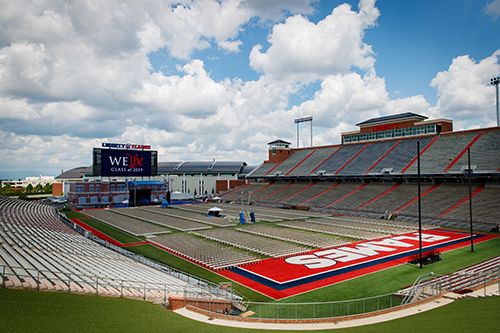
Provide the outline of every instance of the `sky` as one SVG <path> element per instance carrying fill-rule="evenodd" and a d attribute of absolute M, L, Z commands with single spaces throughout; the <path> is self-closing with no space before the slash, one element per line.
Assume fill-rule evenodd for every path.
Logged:
<path fill-rule="evenodd" d="M 339 145 L 342 132 L 358 130 L 357 123 L 371 118 L 412 111 L 433 119 L 452 118 L 455 130 L 496 126 L 495 89 L 489 80 L 500 75 L 500 0 L 424 0 L 414 1 L 380 0 L 341 1 L 297 0 L 102 0 L 0 1 L 0 178 L 22 178 L 39 174 L 57 176 L 63 170 L 92 165 L 92 148 L 100 147 L 103 142 L 145 144 L 158 151 L 160 161 L 243 161 L 250 165 L 260 165 L 267 157 L 267 143 L 281 138 L 297 146 L 297 125 L 292 121 L 296 118 L 312 116 L 313 145 Z M 310 123 L 300 124 L 300 147 L 311 146 Z"/>

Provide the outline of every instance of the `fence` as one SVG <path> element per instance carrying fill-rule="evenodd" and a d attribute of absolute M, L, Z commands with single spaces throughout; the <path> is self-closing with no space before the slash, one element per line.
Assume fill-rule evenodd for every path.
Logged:
<path fill-rule="evenodd" d="M 433 276 L 423 279 L 418 279 L 414 285 L 394 293 L 354 300 L 337 301 L 318 303 L 268 303 L 250 302 L 246 303 L 212 300 L 204 299 L 200 297 L 186 298 L 186 306 L 196 311 L 222 315 L 227 314 L 236 316 L 242 314 L 250 320 L 267 321 L 292 321 L 331 320 L 337 318 L 348 318 L 352 316 L 375 314 L 384 311 L 400 308 L 406 305 L 442 295 L 443 291 L 467 292 L 484 286 L 484 291 L 486 295 L 486 286 L 497 280 L 500 288 L 500 264 L 496 264 L 485 269 L 480 268 L 473 271 L 465 269 L 452 274 L 441 276 Z"/>
<path fill-rule="evenodd" d="M 233 302 L 231 304 L 230 314 L 237 315 L 243 312 L 248 319 L 257 320 L 290 321 L 327 319 L 342 317 L 348 317 L 361 314 L 376 313 L 388 309 L 401 306 L 402 299 L 400 295 L 394 294 L 387 294 L 379 296 L 355 300 L 314 303 L 272 303 L 250 302 L 245 304 Z M 224 314 L 221 309 L 228 304 L 201 298 L 194 298 L 192 299 L 186 299 L 186 306 L 196 310 L 213 313 Z"/>
<path fill-rule="evenodd" d="M 443 289 L 450 291 L 458 292 L 474 290 L 480 288 L 484 288 L 484 292 L 486 295 L 486 286 L 496 281 L 498 282 L 500 291 L 500 264 L 497 264 L 482 270 L 469 271 L 465 270 L 459 271 L 454 274 L 439 277 L 435 278 L 441 282 Z"/>
<path fill-rule="evenodd" d="M 76 293 L 82 293 L 111 296 L 136 298 L 145 300 L 149 300 L 153 299 L 161 301 L 166 301 L 169 295 L 175 294 L 180 295 L 184 295 L 186 288 L 193 288 L 194 286 L 138 281 L 117 279 L 88 275 L 58 272 L 26 268 L 4 265 L 0 265 L 1 287 L 14 287 L 27 289 L 48 290 Z M 207 293 L 203 290 L 198 288 L 197 293 L 207 298 Z"/>

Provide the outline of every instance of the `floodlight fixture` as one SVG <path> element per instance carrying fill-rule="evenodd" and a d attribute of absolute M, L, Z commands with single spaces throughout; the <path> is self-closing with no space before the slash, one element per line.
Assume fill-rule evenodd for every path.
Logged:
<path fill-rule="evenodd" d="M 311 124 L 311 148 L 313 145 L 313 129 L 312 125 L 313 117 L 311 116 L 307 117 L 298 118 L 294 119 L 294 123 L 298 124 L 297 125 L 297 148 L 299 148 L 299 123 L 304 122 L 310 122 Z"/>
<path fill-rule="evenodd" d="M 496 86 L 496 108 L 497 122 L 497 126 L 500 126 L 499 117 L 500 119 L 499 101 L 499 89 L 500 77 L 495 77 L 490 80 L 490 84 Z"/>

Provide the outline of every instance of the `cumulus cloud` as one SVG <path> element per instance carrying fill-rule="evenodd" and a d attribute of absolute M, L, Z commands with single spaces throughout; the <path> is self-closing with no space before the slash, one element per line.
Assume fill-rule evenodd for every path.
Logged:
<path fill-rule="evenodd" d="M 374 5 L 375 0 L 361 0 L 359 13 L 352 11 L 350 5 L 344 3 L 333 9 L 332 13 L 317 24 L 310 22 L 305 16 L 297 15 L 287 18 L 285 23 L 275 25 L 268 40 L 271 45 L 264 53 L 261 45 L 255 45 L 250 54 L 250 66 L 257 71 L 271 75 L 279 79 L 285 78 L 293 82 L 301 81 L 306 83 L 327 75 L 347 73 L 353 66 L 366 70 L 373 66 L 374 60 L 372 48 L 363 42 L 364 31 L 375 24 L 379 11 Z"/>
<path fill-rule="evenodd" d="M 234 41 L 221 41 L 218 43 L 219 47 L 229 52 L 233 52 L 236 53 L 240 51 L 239 47 L 244 43 L 240 40 L 236 40 Z"/>
<path fill-rule="evenodd" d="M 320 130 L 322 134 L 318 133 L 314 138 L 315 144 L 326 144 L 339 143 L 342 131 L 352 131 L 357 129 L 354 124 L 370 118 L 381 116 L 380 111 L 389 102 L 388 95 L 385 88 L 385 81 L 377 76 L 373 70 L 366 73 L 363 77 L 356 73 L 331 75 L 325 78 L 321 84 L 321 89 L 315 93 L 314 98 L 292 108 L 293 117 L 313 116 L 314 127 Z"/>
<path fill-rule="evenodd" d="M 127 142 L 150 145 L 159 151 L 160 161 L 201 160 L 241 160 L 256 165 L 266 158 L 267 142 L 279 138 L 295 142 L 294 117 L 314 116 L 314 145 L 339 143 L 341 132 L 356 130 L 355 123 L 377 116 L 409 111 L 446 117 L 465 119 L 476 109 L 482 122 L 490 124 L 494 117 L 489 115 L 494 88 L 488 85 L 492 67 L 498 72 L 498 53 L 477 63 L 466 56 L 456 58 L 448 70 L 438 74 L 431 84 L 438 89 L 439 103 L 432 108 L 422 95 L 393 100 L 388 97 L 384 80 L 375 73 L 375 53 L 364 41 L 365 31 L 377 24 L 379 13 L 374 0 L 360 0 L 357 12 L 346 4 L 338 5 L 327 17 L 315 24 L 306 17 L 315 10 L 317 0 L 222 0 L 168 0 L 160 2 L 152 0 L 66 1 L 0 1 L 0 139 L 3 144 L 0 154 L 13 157 L 3 161 L 1 168 L 5 170 L 36 163 L 38 170 L 57 173 L 62 169 L 90 165 L 92 148 L 103 142 Z M 254 25 L 270 29 L 269 48 L 255 44 L 247 58 L 250 68 L 261 73 L 258 78 L 246 81 L 240 78 L 214 79 L 205 63 L 192 55 L 209 47 L 224 57 L 231 53 L 242 55 L 243 41 L 242 31 Z M 159 50 L 180 65 L 168 69 L 168 74 L 153 69 L 148 57 Z M 295 107 L 290 101 L 297 94 L 316 85 L 321 88 Z M 309 142 L 307 129 L 304 125 L 303 141 Z"/>
<path fill-rule="evenodd" d="M 439 72 L 431 82 L 431 86 L 437 88 L 439 100 L 436 106 L 433 110 L 433 115 L 454 119 L 458 122 L 458 128 L 465 128 L 478 122 L 484 125 L 493 126 L 496 117 L 494 113 L 495 92 L 495 88 L 490 85 L 490 77 L 500 74 L 500 66 L 499 62 L 500 54 L 500 50 L 497 50 L 493 55 L 478 62 L 466 55 L 455 58 L 452 63 L 446 71 Z"/>
<path fill-rule="evenodd" d="M 423 95 L 413 96 L 404 98 L 400 98 L 393 100 L 388 101 L 385 105 L 381 110 L 384 114 L 388 115 L 402 113 L 407 112 L 411 112 L 419 114 L 428 116 L 434 118 L 439 115 L 430 114 L 430 105 Z"/>
<path fill-rule="evenodd" d="M 248 6 L 258 14 L 262 21 L 269 21 L 274 22 L 281 21 L 285 16 L 286 13 L 295 14 L 299 13 L 306 14 L 313 13 L 315 4 L 320 0 L 275 0 L 271 1 L 267 0 L 251 0 L 247 2 Z"/>

